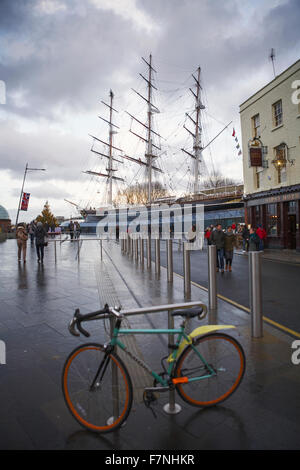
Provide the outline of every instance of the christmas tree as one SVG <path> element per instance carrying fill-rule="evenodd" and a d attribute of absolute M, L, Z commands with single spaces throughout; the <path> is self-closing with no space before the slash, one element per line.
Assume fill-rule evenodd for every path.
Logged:
<path fill-rule="evenodd" d="M 50 206 L 47 200 L 44 206 L 44 208 L 41 214 L 36 219 L 37 222 L 42 222 L 43 224 L 44 225 L 50 227 L 57 226 L 59 225 L 55 217 L 52 213 L 50 209 Z"/>

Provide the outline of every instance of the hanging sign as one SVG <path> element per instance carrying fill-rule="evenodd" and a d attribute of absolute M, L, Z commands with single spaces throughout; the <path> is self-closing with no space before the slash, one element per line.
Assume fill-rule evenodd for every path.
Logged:
<path fill-rule="evenodd" d="M 258 167 L 262 167 L 262 148 L 260 147 L 250 147 L 249 151 L 250 153 L 250 166 Z"/>

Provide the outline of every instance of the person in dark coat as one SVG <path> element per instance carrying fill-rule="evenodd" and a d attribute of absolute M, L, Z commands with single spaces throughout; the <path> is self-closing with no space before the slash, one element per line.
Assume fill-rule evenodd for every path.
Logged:
<path fill-rule="evenodd" d="M 225 242 L 224 246 L 225 254 L 225 271 L 229 270 L 230 273 L 232 270 L 232 264 L 234 247 L 236 247 L 236 236 L 233 231 L 231 226 L 230 225 L 225 233 Z"/>
<path fill-rule="evenodd" d="M 243 252 L 248 251 L 249 245 L 249 239 L 250 233 L 248 228 L 245 224 L 244 227 L 242 231 L 243 247 Z"/>
<path fill-rule="evenodd" d="M 218 272 L 220 268 L 222 273 L 224 272 L 224 255 L 225 237 L 225 233 L 223 232 L 221 224 L 218 224 L 215 230 L 213 230 L 210 237 L 211 243 L 211 244 L 216 246 L 217 252 L 217 270 Z"/>
<path fill-rule="evenodd" d="M 260 240 L 256 232 L 255 228 L 251 227 L 250 229 L 249 244 L 249 251 L 259 251 L 259 244 Z"/>
<path fill-rule="evenodd" d="M 47 236 L 47 232 L 42 223 L 43 222 L 38 222 L 36 227 L 35 230 L 36 252 L 37 252 L 38 262 L 44 263 L 43 262 L 44 256 L 44 252 L 45 240 Z"/>

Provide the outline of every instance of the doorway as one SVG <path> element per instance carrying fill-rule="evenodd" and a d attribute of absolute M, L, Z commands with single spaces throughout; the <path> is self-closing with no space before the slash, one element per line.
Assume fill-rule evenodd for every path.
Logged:
<path fill-rule="evenodd" d="M 288 248 L 291 249 L 296 249 L 296 214 L 289 214 L 288 217 L 288 231 L 287 236 Z"/>

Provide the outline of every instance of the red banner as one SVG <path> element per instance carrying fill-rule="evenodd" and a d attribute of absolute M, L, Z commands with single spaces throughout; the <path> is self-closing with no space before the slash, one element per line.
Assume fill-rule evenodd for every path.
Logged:
<path fill-rule="evenodd" d="M 26 211 L 27 211 L 29 202 L 30 194 L 31 193 L 23 193 L 22 201 L 21 206 L 21 210 Z"/>

